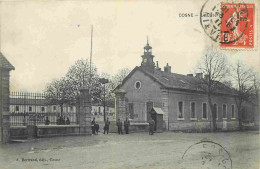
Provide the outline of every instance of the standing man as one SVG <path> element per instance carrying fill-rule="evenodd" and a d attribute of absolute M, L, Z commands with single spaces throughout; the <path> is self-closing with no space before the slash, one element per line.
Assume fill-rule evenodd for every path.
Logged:
<path fill-rule="evenodd" d="M 107 120 L 105 122 L 104 131 L 104 135 L 105 133 L 106 131 L 108 135 L 109 131 L 109 128 L 110 122 L 108 117 Z"/>
<path fill-rule="evenodd" d="M 99 125 L 97 121 L 94 126 L 95 126 L 95 132 L 98 136 L 99 129 Z"/>
<path fill-rule="evenodd" d="M 50 123 L 49 118 L 48 120 L 48 116 L 47 116 L 45 121 L 45 125 L 49 125 Z"/>
<path fill-rule="evenodd" d="M 154 127 L 155 123 L 153 119 L 152 119 L 149 124 L 149 135 L 153 135 L 154 131 Z"/>
<path fill-rule="evenodd" d="M 120 119 L 118 119 L 117 124 L 118 130 L 118 134 L 123 134 L 122 131 L 122 121 L 121 123 Z"/>
<path fill-rule="evenodd" d="M 129 121 L 127 116 L 125 122 L 124 120 L 124 125 L 125 133 L 128 134 L 129 132 L 130 121 Z"/>
<path fill-rule="evenodd" d="M 93 117 L 93 121 L 92 119 L 91 123 L 92 135 L 96 134 L 95 133 L 95 117 Z"/>

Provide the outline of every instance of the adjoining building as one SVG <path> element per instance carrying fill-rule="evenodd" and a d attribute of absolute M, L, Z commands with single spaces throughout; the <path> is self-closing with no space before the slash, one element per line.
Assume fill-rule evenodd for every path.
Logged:
<path fill-rule="evenodd" d="M 151 116 L 151 112 L 156 114 L 162 114 L 164 128 L 168 130 L 210 130 L 212 123 L 212 119 L 206 93 L 205 93 L 197 87 L 197 83 L 203 78 L 205 78 L 202 73 L 197 73 L 194 77 L 193 74 L 183 75 L 172 72 L 171 66 L 167 63 L 163 71 L 154 61 L 154 55 L 152 55 L 152 48 L 147 41 L 147 44 L 144 48 L 144 54 L 141 56 L 142 58 L 141 66 L 136 66 L 115 90 L 117 95 L 116 106 L 116 118 L 124 118 L 127 116 L 130 118 L 132 123 L 147 123 L 152 119 L 157 120 L 155 115 Z M 214 94 L 212 100 L 214 105 L 214 109 L 217 113 L 217 128 L 232 130 L 238 128 L 238 116 L 234 93 L 232 89 L 219 82 L 218 85 L 218 89 Z"/>

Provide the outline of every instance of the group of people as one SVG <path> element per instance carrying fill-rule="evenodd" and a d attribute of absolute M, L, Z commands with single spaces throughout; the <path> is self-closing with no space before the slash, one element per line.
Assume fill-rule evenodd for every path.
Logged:
<path fill-rule="evenodd" d="M 130 122 L 127 117 L 126 120 L 124 122 L 124 129 L 126 134 L 129 134 L 129 130 Z M 121 120 L 119 118 L 117 122 L 118 134 L 123 134 L 122 128 L 123 124 Z"/>
<path fill-rule="evenodd" d="M 58 116 L 56 122 L 57 125 L 69 125 L 70 123 L 70 121 L 68 117 L 67 117 L 65 121 L 65 116 Z"/>
<path fill-rule="evenodd" d="M 125 121 L 124 122 L 124 124 L 119 118 L 117 121 L 116 126 L 117 124 L 118 134 L 123 134 L 123 129 L 122 131 L 123 124 L 124 126 L 125 134 L 129 134 L 129 130 L 130 122 L 128 118 L 127 117 Z M 95 117 L 93 117 L 93 120 L 91 122 L 92 135 L 98 135 L 99 131 L 99 124 L 95 121 Z M 149 123 L 149 134 L 152 135 L 154 134 L 155 123 L 154 120 L 151 120 Z M 104 134 L 107 133 L 108 135 L 109 131 L 110 122 L 108 118 L 105 121 L 104 130 Z"/>
<path fill-rule="evenodd" d="M 98 135 L 99 131 L 99 127 L 100 129 L 98 122 L 95 121 L 95 116 L 91 122 L 91 125 L 92 135 Z M 109 132 L 109 128 L 110 122 L 108 118 L 105 120 L 104 130 L 104 134 L 107 133 L 108 135 Z"/>
<path fill-rule="evenodd" d="M 67 117 L 65 121 L 65 116 L 58 116 L 56 122 L 57 125 L 69 125 L 70 123 L 70 121 L 68 117 Z M 50 119 L 49 121 L 48 115 L 45 119 L 45 125 L 49 125 L 50 123 Z"/>

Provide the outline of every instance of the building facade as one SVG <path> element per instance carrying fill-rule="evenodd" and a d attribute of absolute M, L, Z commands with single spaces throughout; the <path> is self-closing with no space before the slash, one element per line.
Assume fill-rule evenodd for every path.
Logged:
<path fill-rule="evenodd" d="M 47 104 L 45 99 L 32 99 L 34 100 L 26 99 L 21 101 L 17 101 L 20 99 L 14 98 L 10 98 L 10 102 L 9 111 L 11 113 L 25 113 L 23 112 L 30 113 L 36 112 L 39 113 L 51 113 L 49 112 L 60 114 L 61 112 L 61 106 L 59 105 L 53 105 Z M 104 107 L 103 105 L 95 104 L 93 105 L 92 106 L 91 115 L 94 117 L 104 116 Z M 63 112 L 64 113 L 76 113 L 76 106 L 74 105 L 65 104 L 62 106 Z M 114 107 L 108 106 L 106 106 L 105 109 L 106 115 L 110 116 L 114 116 Z"/>
<path fill-rule="evenodd" d="M 204 77 L 200 72 L 194 76 L 192 74 L 184 75 L 173 73 L 172 74 L 171 67 L 167 64 L 162 71 L 157 64 L 156 66 L 154 60 L 154 55 L 152 55 L 152 48 L 148 43 L 144 48 L 144 54 L 141 56 L 142 58 L 141 66 L 136 66 L 115 90 L 125 91 L 125 100 L 126 116 L 130 118 L 132 122 L 143 123 L 148 122 L 152 119 L 150 112 L 152 108 L 160 109 L 163 113 L 163 117 L 164 125 L 167 130 L 210 130 L 212 123 L 212 119 L 207 95 L 196 87 L 196 83 Z M 233 94 L 233 90 L 221 83 L 218 83 L 218 90 L 213 94 L 212 100 L 217 116 L 217 127 L 221 129 L 232 130 L 238 128 L 238 117 L 235 99 L 235 95 Z"/>

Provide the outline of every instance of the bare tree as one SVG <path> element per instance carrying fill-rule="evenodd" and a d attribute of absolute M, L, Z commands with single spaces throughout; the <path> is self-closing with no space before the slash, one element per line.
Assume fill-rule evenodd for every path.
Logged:
<path fill-rule="evenodd" d="M 121 82 L 122 84 L 123 79 L 130 73 L 130 69 L 126 68 L 122 68 L 124 69 L 121 69 L 116 73 L 113 75 L 112 76 L 106 73 L 101 74 L 101 77 L 103 77 L 109 80 L 108 84 L 106 84 L 106 100 L 110 103 L 108 104 L 113 104 L 114 102 L 114 95 L 113 91 Z"/>
<path fill-rule="evenodd" d="M 123 79 L 130 73 L 130 69 L 126 68 L 122 68 L 124 69 L 120 69 L 116 74 L 112 76 L 111 81 L 111 88 L 114 89 L 121 83 L 122 83 Z"/>
<path fill-rule="evenodd" d="M 79 91 L 82 86 L 84 85 L 90 88 L 91 95 L 93 103 L 94 102 L 99 102 L 100 100 L 102 89 L 101 85 L 99 81 L 99 77 L 97 73 L 97 69 L 92 65 L 92 69 L 90 72 L 90 64 L 88 61 L 88 60 L 81 59 L 76 61 L 75 64 L 70 67 L 66 75 L 66 79 L 68 79 L 68 84 L 69 82 L 71 97 L 72 95 L 75 99 L 79 94 Z"/>
<path fill-rule="evenodd" d="M 69 87 L 66 79 L 64 78 L 59 79 L 61 80 L 54 80 L 46 86 L 45 91 L 45 95 L 47 100 L 49 104 L 59 105 L 61 109 L 61 116 L 63 113 L 63 105 L 70 102 L 71 98 L 70 99 Z"/>
<path fill-rule="evenodd" d="M 223 53 L 219 53 L 221 52 L 214 50 L 210 50 L 212 51 L 207 51 L 203 56 L 197 67 L 197 71 L 205 75 L 203 79 L 203 77 L 198 80 L 198 88 L 207 94 L 208 101 L 212 118 L 212 125 L 211 127 L 212 131 L 216 131 L 217 127 L 216 120 L 216 113 L 213 108 L 212 99 L 214 95 L 214 94 L 219 88 L 221 84 L 220 82 L 221 82 L 228 73 L 229 72 L 226 57 Z"/>
<path fill-rule="evenodd" d="M 246 105 L 246 102 L 252 102 L 250 101 L 254 99 L 251 97 L 254 97 L 258 95 L 259 91 L 259 77 L 257 73 L 252 68 L 248 67 L 240 61 L 237 61 L 237 62 L 234 68 L 233 69 L 233 76 L 232 74 L 234 81 L 237 95 L 236 102 L 236 103 L 238 111 L 238 115 L 239 125 L 240 130 L 242 129 L 243 113 L 243 108 L 245 103 Z"/>

